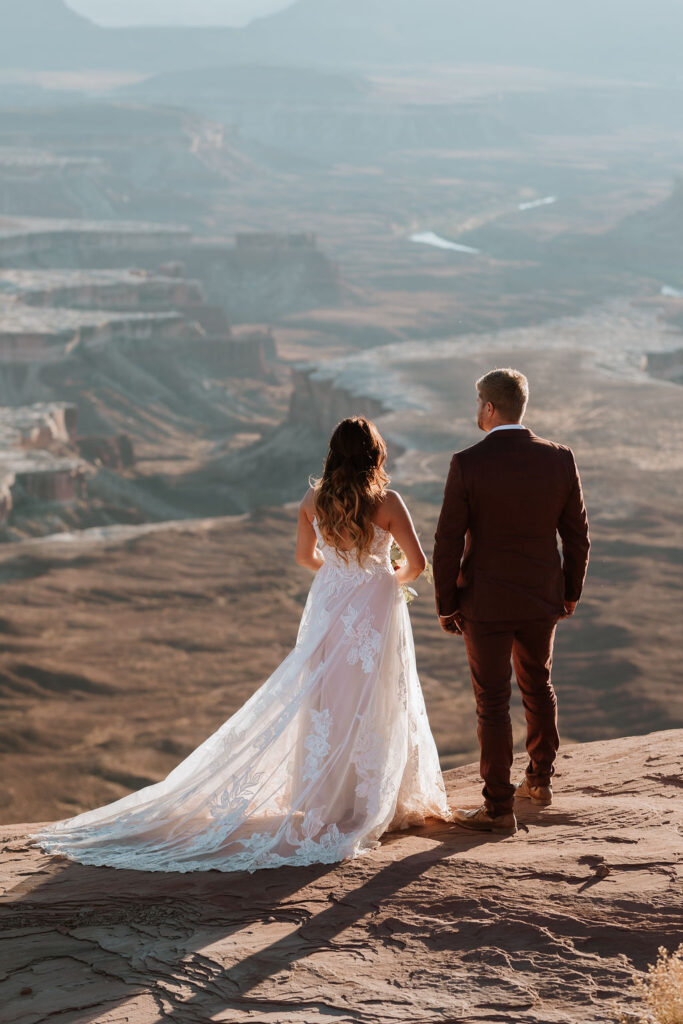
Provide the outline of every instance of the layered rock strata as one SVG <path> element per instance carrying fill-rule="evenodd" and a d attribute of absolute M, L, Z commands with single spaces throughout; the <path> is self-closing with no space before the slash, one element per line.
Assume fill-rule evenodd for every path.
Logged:
<path fill-rule="evenodd" d="M 74 309 L 143 310 L 160 311 L 194 306 L 204 303 L 204 293 L 200 283 L 183 277 L 181 266 L 167 266 L 167 273 L 159 273 L 134 268 L 112 269 L 0 269 L 0 295 L 11 297 L 29 306 L 68 307 Z"/>
<path fill-rule="evenodd" d="M 176 225 L 148 224 L 143 222 L 78 220 L 31 217 L 0 216 L 0 266 L 21 268 L 58 267 L 118 267 L 143 263 L 155 266 L 169 256 L 169 252 L 180 251 L 191 241 L 189 229 Z"/>
<path fill-rule="evenodd" d="M 87 497 L 87 482 L 101 465 L 117 470 L 134 464 L 133 444 L 126 434 L 107 436 L 79 436 L 77 432 L 77 406 L 66 402 L 40 402 L 25 406 L 0 406 L 0 524 L 22 516 L 35 515 L 36 508 L 54 503 L 68 504 Z"/>
<path fill-rule="evenodd" d="M 49 362 L 67 357 L 77 347 L 96 349 L 112 343 L 127 344 L 162 342 L 166 339 L 199 335 L 178 312 L 132 312 L 25 306 L 14 302 L 7 303 L 0 299 L 0 363 Z"/>

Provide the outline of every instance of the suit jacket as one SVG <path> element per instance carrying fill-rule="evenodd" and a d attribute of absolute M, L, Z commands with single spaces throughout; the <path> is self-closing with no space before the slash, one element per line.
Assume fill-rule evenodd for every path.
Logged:
<path fill-rule="evenodd" d="M 540 438 L 527 428 L 491 432 L 481 442 L 453 456 L 436 533 L 433 560 L 437 612 L 444 617 L 458 610 L 464 618 L 475 621 L 522 620 L 556 617 L 562 613 L 564 600 L 578 601 L 584 583 L 590 546 L 587 520 L 580 480 L 573 454 L 569 448 Z M 562 561 L 558 550 L 557 533 L 562 544 Z"/>

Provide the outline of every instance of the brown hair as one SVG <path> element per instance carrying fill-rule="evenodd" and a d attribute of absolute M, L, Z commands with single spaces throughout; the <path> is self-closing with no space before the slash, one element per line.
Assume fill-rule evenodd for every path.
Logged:
<path fill-rule="evenodd" d="M 389 479 L 384 468 L 387 455 L 386 443 L 371 420 L 356 416 L 342 420 L 335 429 L 330 440 L 322 477 L 313 483 L 315 515 L 322 535 L 347 561 L 348 547 L 356 548 L 360 560 L 368 552 L 374 533 L 372 518 L 377 503 L 384 496 Z"/>
<path fill-rule="evenodd" d="M 482 376 L 475 384 L 482 399 L 486 402 L 490 402 L 506 420 L 513 422 L 519 422 L 523 417 L 529 395 L 529 388 L 527 379 L 524 374 L 511 368 L 497 368 Z"/>

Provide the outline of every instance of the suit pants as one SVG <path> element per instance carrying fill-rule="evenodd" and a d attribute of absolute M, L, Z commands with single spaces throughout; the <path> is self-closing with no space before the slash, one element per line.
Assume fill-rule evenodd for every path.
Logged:
<path fill-rule="evenodd" d="M 557 726 L 557 703 L 551 680 L 552 653 L 557 618 L 525 621 L 463 621 L 463 631 L 476 703 L 479 739 L 481 751 L 480 772 L 484 782 L 483 793 L 487 810 L 496 816 L 512 811 L 515 788 L 511 783 L 510 774 L 513 756 L 513 742 L 510 709 L 512 662 L 522 695 L 527 727 L 526 747 L 529 758 L 527 777 L 530 785 L 547 785 L 553 773 L 559 742 Z"/>

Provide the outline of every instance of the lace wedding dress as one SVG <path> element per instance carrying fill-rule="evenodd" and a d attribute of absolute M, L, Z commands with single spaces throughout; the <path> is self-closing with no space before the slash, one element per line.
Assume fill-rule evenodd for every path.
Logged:
<path fill-rule="evenodd" d="M 52 825 L 31 837 L 43 850 L 86 864 L 150 871 L 247 870 L 340 861 L 374 849 L 384 831 L 422 823 L 427 815 L 450 821 L 442 776 L 417 674 L 409 614 L 390 562 L 391 534 L 376 526 L 371 550 L 361 564 L 352 552 L 346 561 L 324 541 L 313 522 L 325 562 L 313 581 L 301 621 L 296 646 L 259 690 L 241 708 L 163 780 L 110 804 Z"/>

